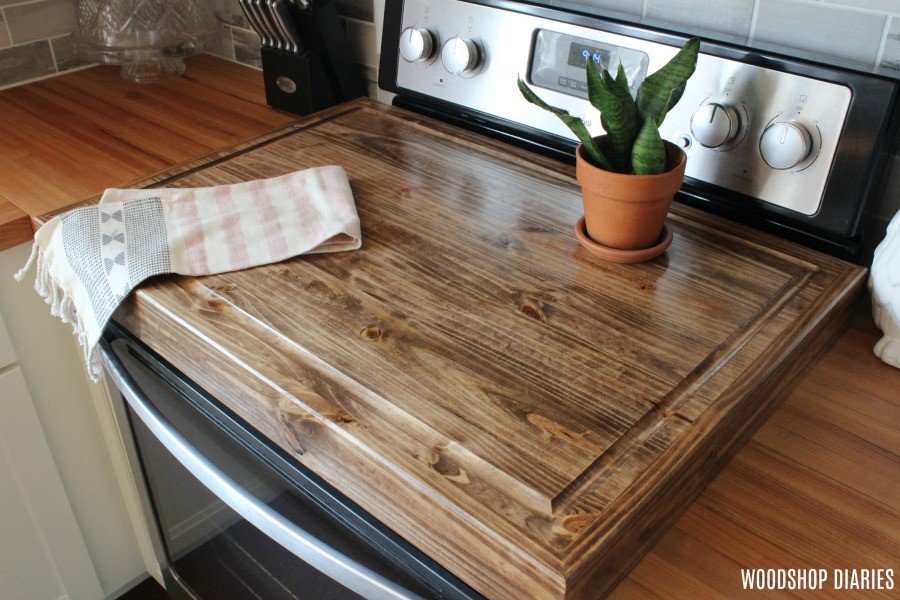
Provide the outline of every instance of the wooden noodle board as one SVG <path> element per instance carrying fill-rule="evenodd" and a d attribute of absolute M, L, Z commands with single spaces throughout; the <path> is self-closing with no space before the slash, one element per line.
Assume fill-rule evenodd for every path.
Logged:
<path fill-rule="evenodd" d="M 837 334 L 865 278 L 862 268 L 677 204 L 668 218 L 676 238 L 664 255 L 648 263 L 629 266 L 601 262 L 577 245 L 572 227 L 583 210 L 573 168 L 404 111 L 360 99 L 152 178 L 146 186 L 195 187 L 271 177 L 299 169 L 337 163 L 347 170 L 363 226 L 363 249 L 354 252 L 301 257 L 278 264 L 202 278 L 162 277 L 141 285 L 116 318 L 179 369 L 380 520 L 489 598 L 596 598 L 610 591 L 781 401 L 806 368 Z"/>

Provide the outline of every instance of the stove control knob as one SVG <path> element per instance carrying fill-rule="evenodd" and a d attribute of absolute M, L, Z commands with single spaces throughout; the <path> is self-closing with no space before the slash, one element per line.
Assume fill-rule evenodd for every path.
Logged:
<path fill-rule="evenodd" d="M 425 29 L 409 27 L 402 31 L 400 39 L 399 48 L 400 55 L 408 62 L 413 63 L 427 60 L 433 55 L 434 45 L 434 37 L 432 33 Z"/>
<path fill-rule="evenodd" d="M 695 111 L 691 118 L 690 129 L 695 139 L 703 146 L 709 148 L 716 148 L 724 145 L 736 138 L 740 129 L 740 119 L 735 109 L 725 104 L 710 102 L 702 105 Z"/>
<path fill-rule="evenodd" d="M 767 164 L 774 169 L 787 170 L 801 163 L 809 156 L 812 145 L 810 133 L 803 126 L 791 121 L 781 121 L 770 124 L 762 134 L 759 145 L 760 153 Z"/>
<path fill-rule="evenodd" d="M 448 40 L 442 47 L 441 58 L 443 64 L 446 70 L 452 74 L 463 76 L 472 74 L 480 68 L 482 61 L 482 50 L 474 40 L 464 38 L 455 37 Z"/>

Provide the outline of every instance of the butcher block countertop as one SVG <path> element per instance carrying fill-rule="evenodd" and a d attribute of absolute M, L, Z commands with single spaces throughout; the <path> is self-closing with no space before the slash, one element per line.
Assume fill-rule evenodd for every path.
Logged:
<path fill-rule="evenodd" d="M 101 194 L 105 188 L 120 186 L 241 140 L 292 120 L 290 116 L 265 107 L 262 72 L 207 55 L 189 58 L 185 75 L 159 84 L 141 86 L 126 82 L 119 76 L 119 66 L 96 67 L 0 91 L 0 251 L 27 241 L 32 237 L 31 219 Z"/>
<path fill-rule="evenodd" d="M 282 263 L 203 278 L 161 277 L 145 283 L 115 317 L 159 353 L 304 464 L 479 591 L 490 598 L 594 598 L 610 591 L 657 541 L 773 411 L 841 332 L 864 285 L 865 270 L 676 204 L 669 217 L 675 240 L 664 255 L 644 265 L 605 264 L 578 246 L 571 227 L 582 211 L 572 168 L 364 98 L 151 177 L 145 186 L 196 187 L 269 177 L 304 168 L 337 163 L 347 170 L 362 222 L 363 246 L 359 251 L 296 258 Z M 822 414 L 798 416 L 788 430 L 758 444 L 719 502 L 694 504 L 686 534 L 670 533 L 615 593 L 624 597 L 732 597 L 740 588 L 740 568 L 885 568 L 898 555 L 897 494 L 897 461 L 897 373 L 868 359 L 857 365 L 875 379 L 849 384 L 829 373 L 834 385 L 885 385 L 879 397 L 812 402 Z M 870 425 L 878 442 L 822 468 L 806 439 L 822 440 L 821 422 L 842 422 L 840 401 L 865 423 L 830 429 L 840 444 Z M 857 460 L 874 468 L 875 491 L 852 468 Z M 705 550 L 712 559 L 712 580 L 697 572 Z"/>

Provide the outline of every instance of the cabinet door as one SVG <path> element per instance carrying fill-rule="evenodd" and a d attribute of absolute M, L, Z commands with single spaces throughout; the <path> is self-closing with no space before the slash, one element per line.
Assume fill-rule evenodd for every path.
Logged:
<path fill-rule="evenodd" d="M 32 244 L 23 244 L 0 252 L 0 308 L 15 354 L 13 361 L 20 368 L 54 464 L 77 522 L 103 591 L 98 597 L 113 597 L 147 574 L 134 532 L 136 525 L 142 518 L 139 504 L 136 511 L 130 510 L 131 481 L 114 426 L 109 419 L 109 402 L 100 386 L 89 383 L 80 357 L 83 353 L 72 334 L 72 327 L 51 316 L 49 308 L 33 289 L 34 270 L 29 272 L 27 280 L 17 283 L 12 276 L 27 262 Z M 0 600 L 6 600 L 2 589 L 4 584 L 0 580 Z M 0 398 L 6 398 L 6 388 L 1 387 Z"/>
<path fill-rule="evenodd" d="M 0 372 L 0 598 L 7 600 L 53 600 L 59 598 L 97 600 L 103 597 L 100 585 L 32 404 L 20 367 L 14 366 Z"/>
<path fill-rule="evenodd" d="M 3 323 L 2 315 L 0 316 L 0 369 L 10 365 L 17 361 L 15 355 L 4 321 Z"/>

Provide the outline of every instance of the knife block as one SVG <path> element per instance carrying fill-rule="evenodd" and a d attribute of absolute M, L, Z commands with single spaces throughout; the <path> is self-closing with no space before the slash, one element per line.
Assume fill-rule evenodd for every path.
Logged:
<path fill-rule="evenodd" d="M 317 52 L 311 51 L 297 53 L 265 47 L 261 47 L 261 54 L 267 105 L 277 109 L 303 116 L 334 105 L 340 101 L 336 95 L 321 58 Z"/>
<path fill-rule="evenodd" d="M 338 14 L 336 0 L 319 0 L 305 8 L 301 8 L 295 3 L 289 3 L 288 9 L 304 49 L 299 54 L 263 45 L 261 52 L 267 102 L 272 107 L 300 115 L 305 115 L 366 94 L 365 84 L 354 61 L 346 35 Z"/>

